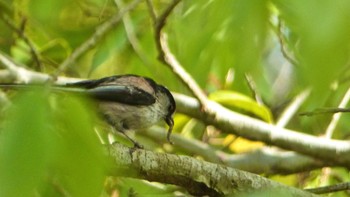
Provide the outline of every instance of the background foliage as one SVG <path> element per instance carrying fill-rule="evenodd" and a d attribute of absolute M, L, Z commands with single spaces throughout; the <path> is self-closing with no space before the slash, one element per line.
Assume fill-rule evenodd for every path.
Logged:
<path fill-rule="evenodd" d="M 310 95 L 298 111 L 302 112 L 324 107 L 337 107 L 349 86 L 349 60 L 350 28 L 348 21 L 350 13 L 350 1 L 334 0 L 305 0 L 245 0 L 215 1 L 199 0 L 181 2 L 167 20 L 165 31 L 168 37 L 170 48 L 179 61 L 211 99 L 235 111 L 252 116 L 270 123 L 276 123 L 281 117 L 281 113 L 298 93 L 309 88 L 313 89 Z M 89 185 L 94 194 L 98 194 L 102 185 L 104 159 L 98 159 L 100 151 L 95 138 L 86 133 L 95 134 L 92 130 L 93 120 L 85 114 L 93 114 L 81 100 L 60 99 L 51 95 L 54 106 L 62 106 L 63 111 L 53 110 L 52 103 L 47 101 L 45 92 L 40 91 L 36 96 L 29 93 L 16 96 L 16 108 L 9 111 L 2 129 L 0 156 L 0 172 L 7 172 L 0 178 L 1 192 L 12 192 L 16 187 L 18 191 L 30 193 L 32 186 L 40 183 L 46 177 L 52 163 L 58 164 L 58 169 L 71 176 L 58 177 L 58 182 L 77 196 L 90 196 L 84 188 Z M 132 1 L 69 0 L 0 0 L 0 50 L 28 68 L 46 74 L 54 74 L 65 59 L 95 32 L 98 27 Z M 158 52 L 155 44 L 153 24 L 146 2 L 142 1 L 135 9 L 124 16 L 123 23 L 119 23 L 62 74 L 70 77 L 83 78 L 96 78 L 116 74 L 132 73 L 151 77 L 175 92 L 190 94 L 190 92 L 171 70 L 157 60 Z M 192 139 L 203 140 L 213 147 L 231 154 L 240 153 L 255 149 L 264 145 L 260 143 L 248 141 L 235 136 L 225 134 L 190 117 L 179 114 L 175 116 L 175 132 Z M 273 176 L 272 178 L 287 184 L 300 187 L 317 186 L 350 180 L 347 171 L 342 168 L 335 168 L 326 180 L 322 169 L 286 176 Z M 295 115 L 286 127 L 303 132 L 319 136 L 324 135 L 331 119 L 331 113 L 309 117 Z M 138 188 L 134 193 L 149 193 L 151 187 L 152 192 L 168 193 L 172 188 L 166 190 L 164 186 L 151 186 L 140 181 L 119 179 L 105 181 L 106 195 L 110 191 L 106 188 L 115 189 L 123 193 Z M 142 134 L 137 136 L 141 143 L 152 149 L 182 154 L 189 154 L 189 152 L 166 144 L 160 144 Z M 349 116 L 344 113 L 333 133 L 332 138 L 339 139 L 347 139 L 349 135 Z M 158 15 L 171 1 L 170 0 L 151 1 Z M 25 163 L 28 168 L 22 169 L 15 165 L 5 165 L 5 161 L 10 164 Z M 129 181 L 141 185 L 131 190 Z M 43 192 L 53 192 L 45 185 L 41 185 Z M 9 82 L 9 78 L 0 78 L 0 82 Z M 252 79 L 254 85 L 248 83 L 246 76 Z M 333 196 L 346 196 L 345 192 Z M 57 136 L 68 140 L 57 140 Z M 58 128 L 50 128 L 53 123 Z M 38 61 L 33 54 L 37 54 Z"/>

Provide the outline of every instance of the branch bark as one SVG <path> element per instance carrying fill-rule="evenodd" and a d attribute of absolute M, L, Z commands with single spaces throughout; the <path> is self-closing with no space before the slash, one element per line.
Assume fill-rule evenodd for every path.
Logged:
<path fill-rule="evenodd" d="M 229 110 L 214 102 L 209 101 L 207 106 L 214 115 L 200 111 L 200 105 L 197 100 L 190 97 L 178 94 L 174 94 L 177 105 L 177 111 L 198 119 L 204 122 L 205 124 L 214 126 L 226 133 L 234 134 L 252 140 L 261 141 L 287 150 L 291 150 L 316 158 L 320 159 L 326 162 L 331 162 L 345 167 L 350 168 L 350 142 L 346 141 L 321 138 L 282 128 L 276 126 Z"/>
<path fill-rule="evenodd" d="M 111 170 L 111 175 L 125 176 L 129 177 L 146 179 L 146 180 L 179 185 L 187 189 L 193 195 L 203 195 L 216 196 L 229 195 L 252 194 L 273 193 L 277 194 L 302 197 L 305 196 L 317 196 L 310 193 L 295 188 L 289 187 L 254 174 L 238 170 L 228 167 L 203 161 L 198 160 L 191 157 L 161 153 L 157 153 L 141 149 L 133 150 L 119 144 L 115 143 L 109 147 L 109 155 L 113 161 L 114 166 Z M 130 169 L 133 170 L 131 174 Z"/>

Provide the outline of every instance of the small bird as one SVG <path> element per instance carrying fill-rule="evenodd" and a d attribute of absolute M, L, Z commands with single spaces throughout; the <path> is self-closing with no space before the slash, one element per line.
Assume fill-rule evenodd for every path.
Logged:
<path fill-rule="evenodd" d="M 92 80 L 85 80 L 68 84 L 55 86 L 61 90 L 85 94 L 97 101 L 99 111 L 109 124 L 124 135 L 138 148 L 142 148 L 143 147 L 126 134 L 125 131 L 130 130 L 136 130 L 148 128 L 161 120 L 165 121 L 169 127 L 167 135 L 168 142 L 173 143 L 170 141 L 170 137 L 174 124 L 173 117 L 176 107 L 175 101 L 169 90 L 163 86 L 158 84 L 153 80 L 147 77 L 137 76 L 139 75 L 126 74 L 128 75 L 118 75 Z M 4 85 L 0 85 L 4 87 L 20 85 L 20 84 Z"/>

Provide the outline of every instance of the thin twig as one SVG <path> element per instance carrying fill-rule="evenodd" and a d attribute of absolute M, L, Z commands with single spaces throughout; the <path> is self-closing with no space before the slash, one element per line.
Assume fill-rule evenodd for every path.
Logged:
<path fill-rule="evenodd" d="M 286 44 L 285 39 L 283 35 L 282 30 L 283 26 L 280 18 L 278 18 L 278 25 L 276 33 L 277 36 L 280 44 L 282 54 L 286 60 L 287 59 L 293 66 L 298 65 L 298 62 L 292 57 L 288 54 Z"/>
<path fill-rule="evenodd" d="M 347 190 L 350 190 L 350 182 L 345 182 L 347 183 L 342 183 L 329 186 L 314 188 L 309 189 L 305 189 L 306 191 L 317 194 L 333 193 L 335 192 Z"/>
<path fill-rule="evenodd" d="M 324 136 L 330 139 L 336 126 L 339 121 L 341 114 L 342 113 L 337 113 L 332 116 L 332 119 L 326 130 L 326 136 Z M 349 88 L 346 93 L 339 105 L 338 108 L 339 109 L 344 109 L 348 103 L 350 99 L 350 88 Z"/>
<path fill-rule="evenodd" d="M 320 109 L 316 109 L 313 111 L 307 112 L 303 112 L 298 115 L 305 116 L 309 116 L 325 114 L 343 113 L 350 112 L 350 108 L 318 108 Z"/>
<path fill-rule="evenodd" d="M 158 58 L 161 62 L 170 67 L 177 77 L 182 81 L 198 100 L 200 102 L 202 110 L 206 110 L 207 97 L 206 96 L 200 87 L 187 71 L 183 67 L 172 53 L 168 45 L 167 36 L 165 33 L 162 33 L 162 29 L 165 27 L 166 21 L 168 17 L 172 11 L 181 0 L 174 0 L 163 13 L 159 16 L 155 22 L 155 36 L 156 44 L 158 51 Z"/>
<path fill-rule="evenodd" d="M 246 80 L 251 91 L 253 95 L 253 96 L 257 102 L 258 104 L 262 105 L 264 104 L 262 99 L 260 95 L 257 91 L 256 84 L 253 79 L 251 75 L 247 73 L 245 75 Z"/>
<path fill-rule="evenodd" d="M 342 114 L 340 113 L 336 113 L 334 114 L 333 115 L 331 121 L 328 126 L 326 130 L 324 138 L 331 139 L 334 131 L 339 120 Z M 345 108 L 350 99 L 350 87 L 345 94 L 343 98 L 338 106 L 338 108 Z M 331 168 L 327 167 L 326 167 L 322 169 L 321 176 L 321 181 L 326 182 L 327 182 L 332 170 Z"/>
<path fill-rule="evenodd" d="M 22 20 L 20 27 L 16 27 L 16 26 L 9 18 L 4 15 L 1 15 L 1 18 L 7 26 L 9 26 L 12 30 L 16 32 L 21 39 L 26 43 L 29 48 L 30 53 L 38 69 L 40 70 L 42 69 L 42 65 L 39 59 L 38 51 L 36 49 L 33 43 L 32 42 L 25 33 L 24 31 L 26 22 L 26 20 L 24 17 Z"/>
<path fill-rule="evenodd" d="M 285 109 L 280 117 L 277 122 L 276 126 L 282 128 L 286 126 L 286 125 L 295 114 L 302 104 L 307 98 L 310 94 L 311 90 L 309 89 L 307 89 L 295 97 L 295 98 L 289 106 Z"/>
<path fill-rule="evenodd" d="M 101 11 L 100 12 L 99 17 L 98 15 L 99 21 L 102 21 L 103 16 L 103 12 L 104 13 L 106 9 L 108 4 L 108 0 L 105 0 L 104 4 Z"/>
<path fill-rule="evenodd" d="M 25 68 L 26 67 L 17 63 L 10 57 L 0 51 L 0 61 L 2 65 L 11 73 L 7 76 L 12 78 L 11 79 L 18 81 L 16 82 L 33 83 L 43 83 L 43 81 L 50 81 L 52 77 L 46 74 L 29 70 Z M 78 80 L 79 79 L 63 77 L 59 77 L 56 84 L 60 84 L 68 82 L 73 82 Z"/>
<path fill-rule="evenodd" d="M 68 58 L 63 61 L 57 70 L 53 75 L 53 78 L 55 78 L 64 71 L 70 66 L 74 64 L 77 59 L 81 56 L 87 51 L 95 46 L 103 37 L 105 35 L 110 31 L 111 31 L 113 27 L 121 21 L 123 16 L 128 12 L 137 6 L 141 1 L 142 0 L 135 0 L 129 4 L 123 9 L 97 28 L 94 34 L 77 48 L 73 51 L 73 52 Z"/>
<path fill-rule="evenodd" d="M 154 7 L 151 0 L 146 0 L 146 1 L 148 8 L 148 9 L 150 13 L 151 18 L 154 24 L 155 22 L 156 24 L 157 16 L 158 15 L 156 15 Z"/>
<path fill-rule="evenodd" d="M 165 56 L 163 57 L 164 59 L 163 63 L 166 63 L 174 72 L 192 92 L 195 97 L 197 98 L 200 103 L 202 110 L 207 110 L 206 106 L 207 98 L 200 87 L 192 77 L 182 66 L 171 52 L 168 45 L 167 39 L 165 34 L 162 34 L 162 36 L 160 40 L 162 46 L 162 50 Z"/>
<path fill-rule="evenodd" d="M 159 52 L 158 57 L 159 60 L 166 64 L 168 64 L 165 59 L 165 55 L 162 47 L 161 40 L 162 36 L 161 35 L 162 30 L 166 23 L 166 20 L 171 13 L 171 12 L 181 0 L 173 0 L 173 1 L 163 13 L 158 17 L 157 17 L 154 25 L 155 33 L 155 38 L 158 51 Z"/>

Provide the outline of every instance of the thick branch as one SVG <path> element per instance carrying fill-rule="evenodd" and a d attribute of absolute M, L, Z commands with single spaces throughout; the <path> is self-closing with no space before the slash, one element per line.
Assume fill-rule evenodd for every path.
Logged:
<path fill-rule="evenodd" d="M 187 189 L 192 195 L 204 195 L 215 196 L 245 194 L 250 193 L 252 194 L 258 192 L 261 194 L 266 192 L 266 194 L 273 193 L 290 194 L 290 196 L 315 196 L 307 192 L 283 185 L 257 175 L 227 167 L 195 159 L 187 156 L 183 156 L 153 152 L 140 149 L 133 151 L 122 145 L 115 143 L 109 147 L 109 154 L 114 162 L 114 167 L 111 172 L 112 175 L 119 175 L 130 177 L 146 179 L 146 180 L 179 185 Z M 130 167 L 133 171 L 131 174 Z"/>
<path fill-rule="evenodd" d="M 261 141 L 287 150 L 291 150 L 317 158 L 327 162 L 332 162 L 345 167 L 350 168 L 350 143 L 346 141 L 325 139 L 326 138 L 321 138 L 278 127 L 250 117 L 236 113 L 225 108 L 214 102 L 208 102 L 208 107 L 215 115 L 214 117 L 200 111 L 199 103 L 193 98 L 178 94 L 174 94 L 177 105 L 177 111 L 198 119 L 209 125 L 213 125 L 224 132 L 234 134 L 252 140 Z"/>

